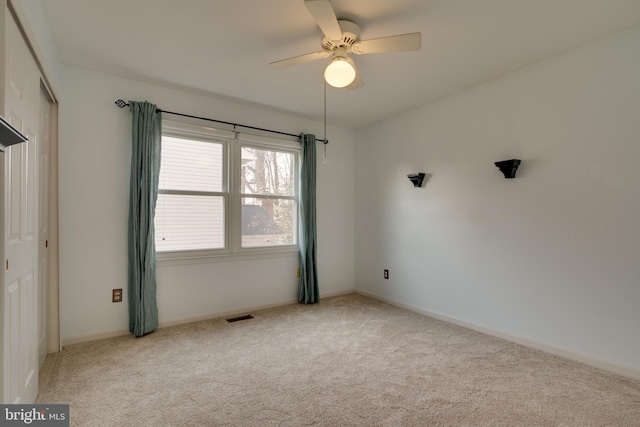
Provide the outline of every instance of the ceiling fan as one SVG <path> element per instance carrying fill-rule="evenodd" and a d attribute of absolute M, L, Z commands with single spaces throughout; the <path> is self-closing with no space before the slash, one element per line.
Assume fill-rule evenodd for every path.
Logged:
<path fill-rule="evenodd" d="M 280 69 L 323 58 L 332 57 L 324 73 L 325 80 L 334 87 L 352 89 L 363 86 L 363 81 L 358 72 L 354 62 L 347 54 L 365 54 L 404 51 L 418 51 L 421 47 L 421 33 L 417 32 L 367 40 L 360 40 L 360 27 L 351 21 L 338 19 L 331 4 L 330 0 L 305 0 L 304 3 L 324 34 L 321 44 L 323 50 L 273 62 L 268 65 L 275 69 Z"/>

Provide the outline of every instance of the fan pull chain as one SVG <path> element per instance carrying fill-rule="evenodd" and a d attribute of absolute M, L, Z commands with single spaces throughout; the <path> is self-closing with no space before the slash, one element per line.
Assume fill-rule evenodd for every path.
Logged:
<path fill-rule="evenodd" d="M 327 144 L 325 143 L 323 144 L 324 148 L 323 159 L 323 164 L 325 164 L 326 166 L 327 150 Z"/>
<path fill-rule="evenodd" d="M 323 84 L 324 92 L 324 138 L 323 136 L 324 141 L 323 145 L 324 147 L 323 160 L 323 164 L 327 165 L 326 164 L 327 152 L 327 130 L 326 132 L 327 124 L 327 99 L 326 95 L 327 89 L 327 84 L 325 79 L 323 77 L 323 81 L 324 85 Z"/>

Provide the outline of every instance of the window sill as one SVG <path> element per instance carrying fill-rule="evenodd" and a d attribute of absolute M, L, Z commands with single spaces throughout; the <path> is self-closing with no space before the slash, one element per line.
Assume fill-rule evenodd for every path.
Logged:
<path fill-rule="evenodd" d="M 190 254 L 184 252 L 170 253 L 158 253 L 156 263 L 158 268 L 167 267 L 178 265 L 197 264 L 204 264 L 222 262 L 229 262 L 255 260 L 260 260 L 274 258 L 291 258 L 300 256 L 298 248 L 288 248 L 280 250 L 270 250 L 262 251 L 258 248 L 250 250 L 234 253 L 224 253 L 218 254 L 204 253 L 196 251 Z"/>

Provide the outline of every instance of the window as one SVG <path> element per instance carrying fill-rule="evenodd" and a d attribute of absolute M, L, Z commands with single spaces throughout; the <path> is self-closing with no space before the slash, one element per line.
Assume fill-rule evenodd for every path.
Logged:
<path fill-rule="evenodd" d="M 239 134 L 236 138 L 234 133 L 172 122 L 164 122 L 163 127 L 161 162 L 158 197 L 154 222 L 156 249 L 161 259 L 164 252 L 179 257 L 293 249 L 297 243 L 298 188 L 299 166 L 299 143 Z"/>
<path fill-rule="evenodd" d="M 204 140 L 195 140 L 163 134 L 158 196 L 155 217 L 156 239 L 156 248 L 157 252 L 208 249 L 225 249 L 225 208 L 228 198 L 228 192 L 223 178 L 225 174 L 224 159 L 224 143 Z"/>
<path fill-rule="evenodd" d="M 296 157 L 293 153 L 241 145 L 241 185 L 242 227 L 242 247 L 293 245 L 296 243 L 297 214 L 296 193 Z"/>

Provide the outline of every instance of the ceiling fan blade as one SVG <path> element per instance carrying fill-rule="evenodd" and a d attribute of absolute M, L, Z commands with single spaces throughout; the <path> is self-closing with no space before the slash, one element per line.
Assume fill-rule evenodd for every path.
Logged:
<path fill-rule="evenodd" d="M 342 30 L 341 30 L 333 8 L 329 0 L 305 0 L 305 5 L 313 17 L 325 36 L 332 40 L 338 40 L 342 39 Z"/>
<path fill-rule="evenodd" d="M 416 51 L 421 49 L 421 33 L 417 32 L 405 34 L 361 41 L 353 46 L 352 51 L 357 54 L 365 54 L 391 52 L 402 51 Z"/>
<path fill-rule="evenodd" d="M 317 52 L 301 55 L 286 59 L 273 62 L 268 65 L 277 70 L 300 64 L 311 61 L 328 57 L 331 53 L 324 51 Z"/>
<path fill-rule="evenodd" d="M 346 87 L 349 91 L 350 90 L 356 89 L 361 87 L 365 84 L 364 83 L 358 70 L 353 60 L 349 57 L 347 57 L 347 61 L 352 65 L 356 73 L 355 79 L 354 80 L 351 84 Z"/>

